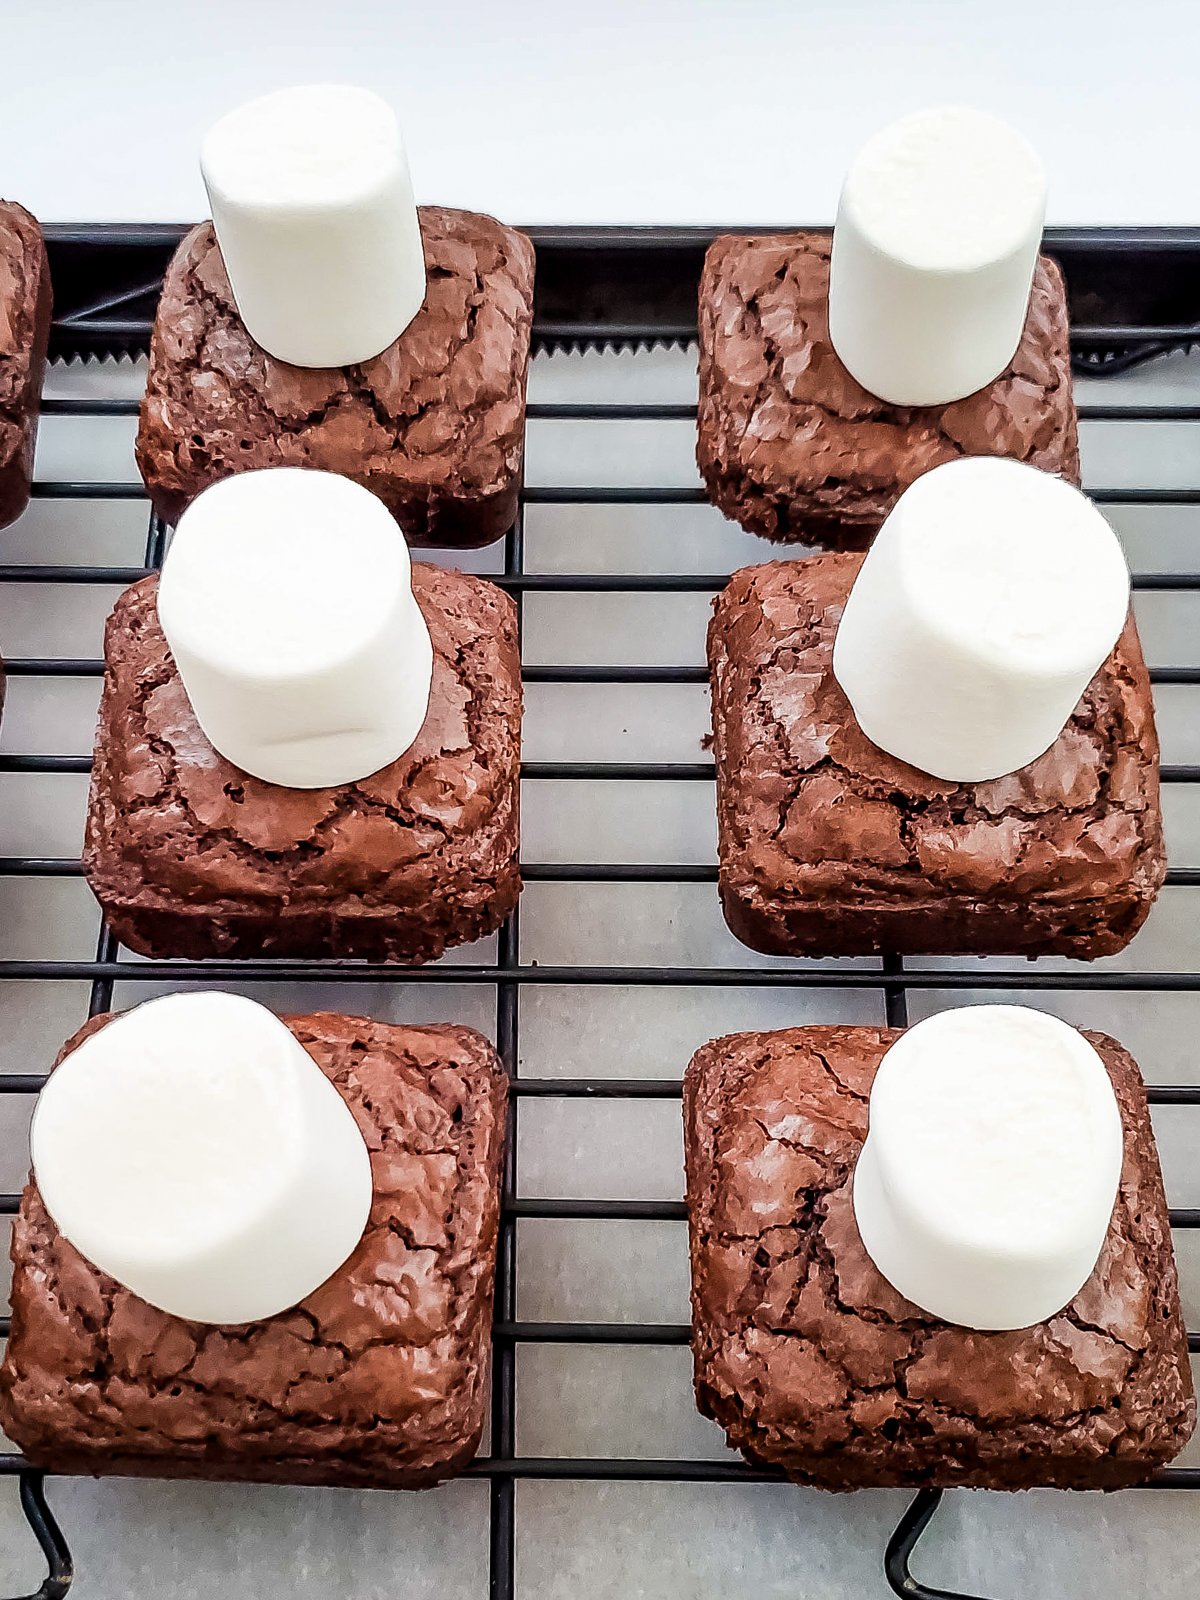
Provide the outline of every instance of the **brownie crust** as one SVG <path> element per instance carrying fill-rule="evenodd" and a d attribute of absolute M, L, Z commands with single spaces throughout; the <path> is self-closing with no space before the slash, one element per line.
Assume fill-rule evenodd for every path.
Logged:
<path fill-rule="evenodd" d="M 697 1404 L 751 1460 L 779 1467 L 797 1482 L 832 1490 L 889 1486 L 1114 1489 L 1141 1481 L 1183 1449 L 1195 1425 L 1195 1407 L 1165 1196 L 1140 1073 L 1127 1052 L 1103 1034 L 1085 1034 L 1104 1060 L 1120 1105 L 1126 1144 L 1118 1198 L 1097 1268 L 1070 1306 L 1047 1322 L 1016 1332 L 980 1332 L 944 1323 L 907 1302 L 877 1273 L 859 1238 L 851 1201 L 852 1172 L 867 1129 L 868 1095 L 878 1063 L 898 1032 L 864 1027 L 809 1027 L 729 1036 L 702 1047 L 688 1069 L 683 1092 L 692 1271 L 693 1343 Z"/>
<path fill-rule="evenodd" d="M 236 308 L 211 222 L 187 234 L 167 270 L 151 343 L 149 370 L 136 447 L 138 465 L 156 510 L 173 524 L 191 498 L 211 483 L 242 470 L 287 465 L 336 471 L 363 484 L 384 500 L 413 544 L 481 546 L 501 537 L 515 520 L 523 457 L 526 381 L 533 307 L 534 252 L 527 236 L 480 214 L 428 206 L 419 212 L 428 276 L 427 298 L 417 316 L 391 348 L 369 361 L 345 368 L 303 369 L 274 359 L 251 339 Z"/>
<path fill-rule="evenodd" d="M 217 754 L 199 728 L 157 620 L 157 578 L 142 579 L 119 599 L 106 628 L 106 664 L 83 853 L 84 871 L 116 937 L 136 953 L 164 957 L 330 957 L 418 963 L 494 931 L 515 906 L 521 887 L 518 862 L 521 684 L 515 609 L 509 598 L 484 579 L 417 564 L 412 588 L 432 633 L 434 660 L 429 712 L 414 745 L 393 764 L 355 783 L 318 790 L 287 789 L 249 776 Z"/>
<path fill-rule="evenodd" d="M 405 1027 L 325 1013 L 283 1019 L 348 1102 L 370 1150 L 375 1199 L 364 1236 L 348 1262 L 294 1310 L 235 1328 L 190 1322 L 154 1309 L 86 1261 L 54 1228 L 32 1178 L 25 1190 L 12 1235 L 12 1328 L 0 1377 L 0 1421 L 31 1461 L 54 1472 L 414 1488 L 434 1484 L 461 1470 L 478 1450 L 486 1408 L 506 1081 L 488 1041 L 464 1026 Z M 63 1057 L 111 1016 L 90 1022 L 63 1050 Z"/>
<path fill-rule="evenodd" d="M 48 260 L 41 230 L 35 218 L 18 203 L 0 201 L 0 528 L 11 524 L 25 509 L 30 498 L 35 446 L 52 313 L 52 293 Z"/>
<path fill-rule="evenodd" d="M 1061 271 L 1048 257 L 1038 259 L 1023 338 L 1009 368 L 987 388 L 943 407 L 895 407 L 868 393 L 845 369 L 830 343 L 827 316 L 830 240 L 822 234 L 717 237 L 707 253 L 700 286 L 698 463 L 711 499 L 727 516 L 774 542 L 822 543 L 835 548 L 865 548 L 901 492 L 932 467 L 964 455 L 1006 456 L 1079 482 L 1077 426 L 1071 386 L 1067 304 Z"/>
<path fill-rule="evenodd" d="M 897 954 L 1052 954 L 1091 959 L 1120 951 L 1142 925 L 1166 875 L 1152 691 L 1133 616 L 1052 749 L 1019 772 L 985 782 L 958 785 L 923 773 L 879 749 L 863 734 L 832 672 L 833 642 L 842 611 L 863 556 L 832 551 L 798 562 L 774 562 L 740 570 L 715 602 L 708 637 L 717 786 L 720 897 L 727 922 L 740 941 L 764 953 L 811 956 Z"/>

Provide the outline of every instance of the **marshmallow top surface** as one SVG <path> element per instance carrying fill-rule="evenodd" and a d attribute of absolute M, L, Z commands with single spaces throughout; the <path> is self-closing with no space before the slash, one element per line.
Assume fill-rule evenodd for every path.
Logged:
<path fill-rule="evenodd" d="M 1086 496 L 1060 479 L 1023 464 L 999 458 L 976 457 L 945 463 L 918 479 L 903 495 L 899 569 L 908 602 L 932 630 L 959 652 L 1017 676 L 1074 673 L 1080 660 L 1092 662 L 1086 676 L 1108 655 L 1124 624 L 1129 604 L 1129 572 L 1112 528 Z"/>
<path fill-rule="evenodd" d="M 217 1247 L 240 1227 L 244 1212 L 270 1202 L 284 1190 L 302 1155 L 302 1131 L 287 1084 L 295 1041 L 279 1019 L 253 1002 L 232 994 L 171 995 L 143 1004 L 84 1041 L 52 1074 L 38 1100 L 31 1132 L 34 1171 L 46 1205 L 80 1251 L 102 1267 L 115 1256 L 126 1262 Z M 81 1189 L 88 1195 L 86 1216 L 76 1214 L 75 1196 Z M 270 1149 L 263 1149 L 264 1131 L 270 1129 Z"/>
<path fill-rule="evenodd" d="M 347 203 L 357 194 L 369 194 L 388 182 L 402 151 L 397 122 L 391 107 L 373 92 L 351 85 L 327 84 L 291 87 L 255 99 L 226 114 L 209 131 L 202 144 L 201 165 L 206 183 L 220 191 L 228 205 L 285 209 Z"/>
<path fill-rule="evenodd" d="M 381 770 L 410 749 L 427 715 L 434 663 L 430 630 L 412 591 L 410 558 L 402 533 L 382 502 L 360 485 L 335 474 L 300 468 L 271 468 L 234 475 L 206 489 L 186 508 L 167 554 L 156 599 L 159 620 L 199 725 L 215 749 L 251 775 L 285 787 L 320 788 L 350 783 Z"/>
<path fill-rule="evenodd" d="M 274 1015 L 248 999 L 219 992 L 162 996 L 114 1019 L 82 1041 L 50 1076 L 35 1110 L 30 1137 L 34 1174 L 47 1209 L 65 1238 L 95 1265 L 148 1303 L 173 1315 L 201 1322 L 243 1324 L 276 1314 L 304 1300 L 347 1260 L 364 1234 L 373 1196 L 371 1165 L 365 1141 L 345 1100 L 291 1031 Z"/>
<path fill-rule="evenodd" d="M 191 648 L 235 676 L 278 677 L 335 666 L 387 621 L 398 589 L 411 589 L 411 567 L 407 544 L 389 511 L 368 489 L 338 475 L 301 468 L 275 468 L 235 475 L 204 490 L 183 512 L 164 564 L 158 595 L 159 616 L 171 647 Z"/>
<path fill-rule="evenodd" d="M 921 111 L 895 122 L 872 137 L 861 150 L 847 173 L 841 204 L 880 251 L 918 270 L 960 272 L 982 267 L 1023 247 L 1033 215 L 1038 225 L 1045 206 L 1046 178 L 1036 151 L 1020 134 L 991 114 L 968 108 L 945 107 Z"/>
<path fill-rule="evenodd" d="M 1070 1245 L 1101 1205 L 1106 1227 L 1118 1185 L 1123 1144 L 1120 1113 L 1108 1074 L 1096 1051 L 1079 1032 L 1057 1018 L 1021 1006 L 971 1006 L 938 1014 L 909 1029 L 887 1052 L 876 1074 L 871 1094 L 870 1120 L 884 1182 L 914 1224 L 935 1235 L 949 1234 L 982 1253 L 1043 1255 Z"/>
<path fill-rule="evenodd" d="M 1021 1007 L 981 1006 L 940 1014 L 907 1031 L 884 1056 L 872 1085 L 868 1131 L 853 1174 L 852 1203 L 862 1243 L 879 1272 L 908 1300 L 937 1317 L 972 1328 L 998 1330 L 1030 1327 L 1057 1315 L 1087 1284 L 1105 1244 L 1120 1180 L 1124 1139 L 1119 1107 L 1103 1061 L 1084 1038 L 1059 1020 Z"/>

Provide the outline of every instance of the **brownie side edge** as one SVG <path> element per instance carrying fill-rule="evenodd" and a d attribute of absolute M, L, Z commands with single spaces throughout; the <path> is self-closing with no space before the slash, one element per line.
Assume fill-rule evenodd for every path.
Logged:
<path fill-rule="evenodd" d="M 49 265 L 42 230 L 32 214 L 15 202 L 0 202 L 0 233 L 6 258 L 8 271 L 19 279 L 19 290 L 2 318 L 11 335 L 12 349 L 0 352 L 0 528 L 10 525 L 25 509 L 30 498 L 34 457 L 52 314 L 52 289 Z"/>

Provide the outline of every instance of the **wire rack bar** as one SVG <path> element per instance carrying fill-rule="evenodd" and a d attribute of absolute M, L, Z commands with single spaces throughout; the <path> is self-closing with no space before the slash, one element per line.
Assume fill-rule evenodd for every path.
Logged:
<path fill-rule="evenodd" d="M 509 1090 L 514 1099 L 549 1099 L 678 1101 L 682 1095 L 680 1080 L 624 1079 L 593 1078 L 589 1079 L 518 1079 L 513 1080 Z M 1146 1089 L 1148 1103 L 1153 1106 L 1200 1106 L 1200 1085 L 1148 1085 Z M 46 1083 L 46 1074 L 10 1074 L 0 1074 L 0 1095 L 35 1095 Z M 7 1325 L 0 1317 L 0 1338 L 7 1333 Z M 1191 1225 L 1180 1221 L 1179 1226 Z"/>
<path fill-rule="evenodd" d="M 514 1209 L 518 1192 L 518 1134 L 516 1097 L 510 1094 L 507 1112 L 507 1133 L 502 1180 L 500 1235 L 498 1241 L 494 1316 L 513 1325 L 517 1310 L 518 1241 Z M 489 1504 L 489 1600 L 513 1600 L 515 1588 L 515 1483 L 513 1475 L 501 1473 L 492 1479 Z M 493 1458 L 502 1463 L 516 1458 L 516 1353 L 513 1340 L 501 1340 L 493 1344 L 491 1443 Z M 518 1080 L 519 1058 L 520 989 L 509 980 L 499 978 L 496 989 L 497 1048 L 513 1090 Z M 512 911 L 497 942 L 497 971 L 506 970 L 520 963 L 519 909 Z M 519 575 L 524 561 L 523 506 L 505 541 L 505 573 Z M 520 596 L 516 597 L 518 636 L 523 628 Z"/>
<path fill-rule="evenodd" d="M 161 981 L 229 983 L 373 983 L 455 985 L 509 983 L 583 987 L 881 989 L 885 976 L 878 967 L 797 966 L 745 967 L 634 966 L 492 966 L 451 962 L 416 968 L 346 962 L 169 961 L 137 958 L 80 960 L 7 959 L 0 962 L 0 980 L 43 979 L 65 981 L 105 978 L 136 983 Z M 1145 992 L 1200 992 L 1200 973 L 1037 968 L 1003 970 L 988 968 L 904 969 L 903 989 Z"/>
<path fill-rule="evenodd" d="M 734 1484 L 777 1483 L 785 1481 L 783 1473 L 733 1460 L 702 1460 L 566 1456 L 562 1457 L 518 1457 L 500 1460 L 482 1456 L 465 1469 L 464 1477 L 492 1479 Z M 1200 1490 L 1200 1469 L 1171 1468 L 1158 1473 L 1137 1489 Z M 29 1464 L 20 1454 L 0 1454 L 0 1476 L 30 1471 Z"/>
<path fill-rule="evenodd" d="M 534 316 L 532 338 L 536 346 L 568 348 L 591 345 L 632 346 L 696 342 L 698 329 L 694 316 L 674 320 L 625 319 L 561 320 Z M 1168 349 L 1200 342 L 1200 324 L 1149 324 L 1119 323 L 1072 327 L 1071 344 L 1076 350 L 1134 345 L 1153 345 Z M 144 352 L 148 347 L 153 324 L 148 317 L 107 318 L 93 324 L 56 319 L 52 333 L 52 347 L 65 343 L 95 352 L 117 345 L 127 351 Z"/>
<path fill-rule="evenodd" d="M 536 663 L 523 666 L 523 680 L 528 685 L 708 685 L 707 668 L 702 666 L 648 666 L 596 664 L 546 664 Z M 46 657 L 16 657 L 4 663 L 8 677 L 61 678 L 97 678 L 103 675 L 103 662 L 97 659 Z M 1153 684 L 1200 685 L 1200 665 L 1180 667 L 1151 667 L 1150 677 Z"/>
<path fill-rule="evenodd" d="M 527 408 L 528 419 L 537 421 L 694 421 L 697 415 L 696 402 L 664 402 L 656 403 L 631 401 L 627 402 L 530 402 Z M 1154 421 L 1188 422 L 1200 421 L 1200 405 L 1149 403 L 1112 403 L 1102 400 L 1078 403 L 1076 409 L 1079 420 L 1117 422 Z M 136 403 L 129 404 L 130 411 L 136 411 Z"/>
<path fill-rule="evenodd" d="M 620 1100 L 676 1101 L 681 1097 L 682 1081 L 675 1079 L 557 1078 L 540 1079 L 514 1078 L 509 1087 L 513 1099 L 579 1099 L 593 1101 Z M 1200 1085 L 1147 1085 L 1146 1092 L 1149 1105 L 1200 1106 Z M 45 1083 L 48 1075 L 41 1073 L 0 1073 L 0 1095 L 30 1095 L 38 1093 Z M 8 1331 L 5 1321 L 0 1317 L 0 1338 Z"/>
<path fill-rule="evenodd" d="M 524 489 L 524 504 L 538 506 L 585 505 L 617 506 L 707 505 L 706 491 L 700 484 L 631 486 L 623 484 L 602 485 L 530 485 Z M 101 480 L 39 480 L 33 484 L 32 493 L 35 500 L 145 501 L 148 496 L 142 483 Z M 1200 486 L 1087 486 L 1086 493 L 1100 505 L 1200 505 Z"/>
<path fill-rule="evenodd" d="M 714 884 L 719 880 L 716 863 L 522 863 L 521 871 L 524 883 L 683 884 Z M 82 863 L 74 858 L 0 858 L 0 877 L 55 878 L 77 878 L 82 876 Z M 1171 868 L 1166 875 L 1166 887 L 1200 887 L 1200 868 Z"/>
<path fill-rule="evenodd" d="M 511 594 L 632 593 L 666 594 L 715 593 L 727 586 L 731 573 L 586 573 L 524 572 L 520 574 L 485 574 L 490 582 Z M 110 585 L 121 588 L 148 576 L 152 569 L 144 567 L 43 565 L 26 563 L 0 565 L 0 584 Z M 1130 575 L 1134 591 L 1177 592 L 1200 590 L 1200 573 L 1144 572 Z"/>
<path fill-rule="evenodd" d="M 531 402 L 527 406 L 527 419 L 534 421 L 694 421 L 697 414 L 696 402 Z M 1111 403 L 1101 400 L 1079 403 L 1076 409 L 1080 421 L 1200 421 L 1200 405 L 1141 403 Z M 41 404 L 44 416 L 71 416 L 84 418 L 137 417 L 140 403 L 136 397 L 46 397 Z"/>
<path fill-rule="evenodd" d="M 525 1219 L 563 1221 L 685 1222 L 688 1217 L 684 1200 L 637 1200 L 577 1198 L 555 1198 L 535 1196 L 510 1196 L 502 1203 L 502 1217 L 510 1221 Z M 1181 1231 L 1189 1231 L 1200 1227 L 1200 1208 L 1172 1208 L 1169 1215 L 1172 1228 Z M 16 1215 L 22 1197 L 18 1192 L 0 1193 L 0 1215 Z M 96 1011 L 106 1010 L 112 1002 L 101 1000 Z M 891 1026 L 905 1026 L 897 1021 Z"/>

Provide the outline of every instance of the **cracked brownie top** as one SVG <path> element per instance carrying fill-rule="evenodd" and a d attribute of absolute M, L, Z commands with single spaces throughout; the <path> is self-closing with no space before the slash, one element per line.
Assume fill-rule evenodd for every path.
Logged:
<path fill-rule="evenodd" d="M 0 1380 L 4 1428 L 35 1460 L 121 1471 L 161 1456 L 202 1475 L 385 1482 L 391 1476 L 435 1477 L 466 1460 L 477 1445 L 484 1414 L 505 1082 L 490 1044 L 464 1027 L 402 1027 L 327 1013 L 283 1019 L 346 1099 L 370 1150 L 375 1198 L 365 1234 L 350 1260 L 295 1310 L 239 1328 L 190 1323 L 154 1309 L 95 1268 L 58 1234 L 31 1180 L 13 1229 L 13 1323 Z M 110 1018 L 100 1016 L 68 1043 L 64 1056 Z"/>
<path fill-rule="evenodd" d="M 901 407 L 870 395 L 845 369 L 829 341 L 827 313 L 830 239 L 818 233 L 753 237 L 720 236 L 707 252 L 700 293 L 699 462 L 711 490 L 727 512 L 768 537 L 785 539 L 825 536 L 821 524 L 835 525 L 834 541 L 872 532 L 902 491 L 931 467 L 963 455 L 1004 455 L 1079 481 L 1077 430 L 1071 389 L 1066 301 L 1061 272 L 1044 256 L 1037 265 L 1023 337 L 1009 368 L 987 388 L 943 407 Z"/>
<path fill-rule="evenodd" d="M 1015 774 L 963 786 L 922 773 L 878 748 L 862 732 L 832 672 L 832 647 L 844 603 L 863 558 L 855 553 L 827 553 L 799 562 L 775 562 L 741 570 L 716 600 L 709 636 L 723 882 L 831 905 L 877 900 L 900 904 L 955 896 L 1068 905 L 1135 888 L 1151 900 L 1165 874 L 1159 801 L 1158 750 L 1148 678 L 1132 617 L 1107 663 L 1096 675 L 1056 743 L 1043 756 Z"/>
<path fill-rule="evenodd" d="M 429 710 L 415 743 L 401 758 L 372 776 L 335 788 L 300 790 L 269 784 L 243 773 L 214 751 L 199 727 L 157 621 L 155 577 L 142 580 L 120 596 L 106 629 L 106 672 L 85 849 L 85 867 L 98 892 L 118 891 L 122 900 L 242 905 L 421 906 L 465 869 L 472 880 L 515 869 L 521 683 L 513 602 L 491 583 L 455 572 L 416 564 L 412 573 L 414 594 L 429 626 L 435 656 Z"/>
<path fill-rule="evenodd" d="M 693 1277 L 693 1341 L 700 1408 L 725 1426 L 734 1445 L 805 1480 L 832 1487 L 919 1482 L 1022 1486 L 1048 1481 L 1096 1486 L 1136 1480 L 1179 1451 L 1194 1425 L 1194 1405 L 1165 1199 L 1140 1076 L 1128 1053 L 1104 1035 L 1086 1034 L 1102 1056 L 1118 1098 L 1126 1137 L 1119 1195 L 1098 1267 L 1070 1306 L 1044 1324 L 1014 1332 L 978 1332 L 944 1323 L 906 1302 L 875 1270 L 859 1238 L 851 1201 L 852 1172 L 866 1132 L 869 1091 L 878 1063 L 897 1033 L 875 1028 L 808 1027 L 718 1039 L 697 1052 L 685 1083 L 686 1155 Z"/>
<path fill-rule="evenodd" d="M 428 275 L 427 297 L 416 318 L 394 344 L 371 361 L 345 368 L 307 369 L 280 362 L 255 344 L 240 321 L 211 222 L 186 235 L 167 272 L 153 335 L 148 379 L 137 441 L 137 460 L 156 506 L 171 521 L 206 484 L 245 468 L 293 464 L 343 472 L 373 489 L 398 516 L 406 504 L 439 489 L 465 500 L 506 491 L 519 472 L 523 448 L 525 381 L 532 314 L 533 248 L 525 235 L 481 214 L 427 206 L 419 211 Z"/>

